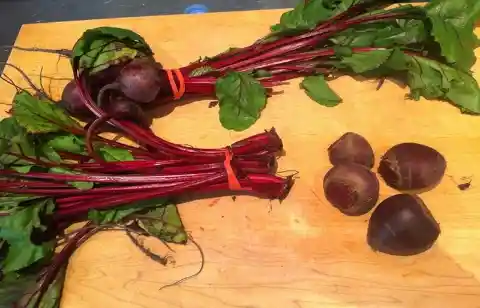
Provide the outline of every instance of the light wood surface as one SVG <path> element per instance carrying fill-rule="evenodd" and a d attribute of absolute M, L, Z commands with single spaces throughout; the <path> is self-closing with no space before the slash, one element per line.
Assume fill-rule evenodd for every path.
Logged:
<path fill-rule="evenodd" d="M 178 107 L 167 116 L 155 121 L 154 128 L 159 135 L 175 142 L 205 147 L 221 146 L 274 126 L 285 142 L 286 156 L 280 159 L 280 170 L 299 170 L 300 175 L 289 197 L 282 204 L 249 197 L 238 197 L 235 203 L 228 197 L 189 202 L 180 208 L 186 226 L 204 249 L 206 260 L 205 269 L 200 276 L 179 286 L 159 290 L 163 285 L 197 271 L 201 256 L 193 246 L 174 247 L 176 264 L 163 267 L 144 257 L 122 233 L 104 233 L 87 242 L 71 259 L 62 302 L 62 308 L 148 308 L 175 307 L 194 308 L 229 307 L 241 308 L 398 307 L 480 307 L 480 158 L 480 118 L 463 115 L 448 103 L 424 100 L 417 102 L 405 99 L 406 89 L 387 81 L 381 90 L 375 92 L 377 81 L 358 81 L 345 77 L 330 83 L 345 102 L 336 108 L 325 108 L 313 102 L 299 89 L 297 81 L 281 88 L 285 93 L 271 98 L 260 120 L 254 127 L 242 133 L 232 133 L 221 128 L 216 108 L 208 108 L 208 101 L 200 101 Z M 378 157 L 392 145 L 407 141 L 420 142 L 438 149 L 448 160 L 448 175 L 457 180 L 463 176 L 473 176 L 472 189 L 460 192 L 450 177 L 446 177 L 437 189 L 421 195 L 441 225 L 442 234 L 434 248 L 424 254 L 412 257 L 394 257 L 372 252 L 365 241 L 368 215 L 352 219 L 343 215 L 326 203 L 322 190 L 322 179 L 329 166 L 326 150 L 330 143 L 347 131 L 354 131 L 368 137 Z M 16 45 L 52 48 L 70 48 L 85 29 L 104 25 L 125 27 L 141 33 L 154 49 L 158 60 L 168 67 L 175 67 L 195 60 L 200 56 L 213 55 L 230 47 L 247 45 L 268 31 L 269 26 L 277 21 L 282 11 L 254 11 L 193 16 L 167 16 L 24 25 L 18 37 Z M 44 76 L 71 77 L 68 61 L 52 55 L 14 51 L 9 61 L 21 67 L 37 80 L 42 66 Z M 0 86 L 0 102 L 9 103 L 15 90 L 2 82 Z M 44 81 L 57 96 L 65 81 Z M 382 184 L 381 199 L 396 192 Z M 148 240 L 149 247 L 165 252 L 161 244 Z M 20 76 L 7 67 L 6 73 L 18 82 Z"/>

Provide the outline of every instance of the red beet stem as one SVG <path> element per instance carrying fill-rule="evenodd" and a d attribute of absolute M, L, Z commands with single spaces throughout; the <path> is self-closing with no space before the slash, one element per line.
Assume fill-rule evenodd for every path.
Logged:
<path fill-rule="evenodd" d="M 319 42 L 328 38 L 335 34 L 348 28 L 354 25 L 370 22 L 377 22 L 389 19 L 395 19 L 409 16 L 402 12 L 387 12 L 381 14 L 371 15 L 339 22 L 325 27 L 320 26 L 313 30 L 297 36 L 282 38 L 272 42 L 260 44 L 256 43 L 237 52 L 230 56 L 223 56 L 218 59 L 208 60 L 190 65 L 184 69 L 187 73 L 196 68 L 207 65 L 220 70 L 234 69 L 263 60 L 273 57 L 283 55 L 296 50 L 316 46 Z"/>
<path fill-rule="evenodd" d="M 150 171 L 160 174 L 175 174 L 187 172 L 188 173 L 200 172 L 212 170 L 224 170 L 224 163 L 220 162 L 200 164 L 185 160 L 147 160 L 144 161 L 105 162 L 101 164 L 97 163 L 90 163 L 73 165 L 72 168 L 89 172 L 98 173 L 130 173 L 128 172 L 142 173 Z M 275 166 L 275 158 L 273 157 L 267 156 L 261 160 L 247 160 L 235 158 L 233 163 L 237 169 L 241 169 L 246 172 L 252 168 L 263 168 L 269 171 Z"/>
<path fill-rule="evenodd" d="M 87 131 L 85 140 L 86 148 L 88 152 L 89 155 L 99 162 L 103 162 L 104 161 L 96 151 L 94 148 L 93 142 L 93 138 L 95 135 L 97 130 L 103 125 L 108 122 L 108 121 L 111 117 L 107 115 L 99 118 L 98 118 L 92 122 Z"/>
<path fill-rule="evenodd" d="M 89 202 L 68 203 L 68 208 L 64 209 L 59 204 L 59 208 L 56 213 L 61 216 L 76 216 L 91 209 L 102 209 L 138 201 L 159 197 L 173 197 L 190 191 L 199 189 L 203 186 L 207 186 L 219 183 L 226 180 L 227 176 L 225 172 L 201 179 L 202 180 L 191 181 L 168 188 L 154 191 L 140 192 L 135 192 L 127 194 L 117 195 L 109 195 L 103 198 L 96 198 L 95 203 Z"/>
<path fill-rule="evenodd" d="M 4 153 L 13 156 L 19 159 L 27 161 L 33 163 L 33 164 L 45 167 L 53 167 L 61 165 L 56 163 L 44 161 L 37 158 L 26 156 L 20 154 L 8 152 L 9 153 Z"/>
<path fill-rule="evenodd" d="M 186 173 L 163 175 L 115 175 L 93 174 L 60 174 L 36 172 L 23 173 L 19 173 L 12 171 L 5 170 L 0 171 L 0 175 L 20 178 L 33 179 L 41 179 L 53 181 L 70 182 L 84 182 L 105 183 L 120 184 L 143 183 L 167 183 L 187 180 L 191 180 L 211 175 L 215 175 L 215 172 L 205 172 L 200 174 L 194 173 Z"/>
<path fill-rule="evenodd" d="M 62 208 L 67 208 L 72 206 L 72 203 L 74 207 L 79 201 L 91 202 L 92 196 L 96 198 L 112 197 L 112 193 L 118 192 L 123 194 L 128 193 L 135 193 L 153 191 L 157 192 L 163 189 L 169 189 L 179 185 L 184 185 L 190 183 L 187 181 L 182 182 L 169 183 L 153 184 L 146 184 L 131 186 L 120 186 L 108 187 L 94 188 L 89 190 L 81 191 L 77 189 L 70 189 L 68 193 L 64 194 L 58 193 L 54 194 L 59 197 L 56 200 L 58 205 Z"/>
<path fill-rule="evenodd" d="M 343 12 L 331 18 L 325 22 L 317 26 L 317 29 L 328 26 L 343 20 L 355 17 L 362 14 L 366 13 L 370 10 L 384 6 L 387 4 L 393 4 L 398 1 L 386 0 L 388 1 L 382 0 L 372 0 L 370 1 L 361 1 L 355 4 Z"/>
<path fill-rule="evenodd" d="M 110 173 L 120 172 L 127 173 L 133 171 L 137 171 L 147 169 L 152 169 L 161 170 L 166 167 L 171 166 L 184 165 L 188 165 L 189 161 L 177 159 L 178 160 L 156 160 L 150 159 L 148 160 L 122 161 L 107 162 L 99 163 L 95 162 L 91 162 L 80 164 L 74 165 L 74 168 L 82 170 L 89 172 Z"/>
<path fill-rule="evenodd" d="M 217 191 L 230 191 L 226 173 L 218 174 L 218 175 L 202 180 L 179 184 L 168 188 L 163 189 L 131 192 L 123 194 L 120 196 L 108 194 L 102 197 L 95 198 L 96 202 L 91 204 L 91 198 L 80 197 L 69 197 L 58 199 L 59 210 L 56 213 L 58 219 L 62 220 L 83 215 L 91 209 L 103 209 L 138 201 L 157 197 L 174 196 L 190 192 L 201 193 L 209 193 Z M 293 183 L 291 178 L 286 179 L 270 175 L 259 174 L 261 175 L 251 174 L 244 178 L 239 180 L 243 192 L 250 192 L 263 197 L 283 199 L 287 195 L 289 190 Z"/>
<path fill-rule="evenodd" d="M 183 146 L 168 142 L 157 136 L 150 130 L 144 129 L 133 123 L 128 121 L 122 121 L 114 119 L 111 119 L 107 122 L 122 130 L 131 138 L 140 144 L 149 146 L 156 150 L 161 154 L 171 157 L 186 157 L 191 158 L 194 156 L 199 159 L 223 159 L 225 151 L 224 149 L 197 149 Z M 108 116 L 102 109 L 95 105 L 91 97 L 86 90 L 85 85 L 85 76 L 81 75 L 75 75 L 77 86 L 84 102 L 89 109 L 96 117 L 104 119 Z M 249 154 L 254 154 L 248 150 L 248 144 L 246 144 L 247 149 L 241 149 L 241 152 L 245 152 Z M 236 155 L 236 149 L 232 148 L 233 155 Z M 281 150 L 281 148 L 276 148 L 275 151 Z M 274 140 L 271 138 L 266 138 L 266 140 Z M 281 144 L 281 142 L 277 142 L 277 144 Z M 265 146 L 269 146 L 268 142 Z M 268 132 L 263 134 L 269 134 Z"/>
<path fill-rule="evenodd" d="M 143 140 L 161 152 L 171 156 L 172 157 L 183 157 L 187 158 L 193 156 L 197 159 L 207 159 L 224 160 L 226 149 L 201 149 L 175 144 L 158 137 L 152 131 L 143 129 L 131 122 L 126 122 L 123 124 L 139 138 Z M 232 144 L 231 149 L 234 155 L 234 156 L 241 155 L 253 154 L 261 150 L 267 149 L 276 152 L 282 150 L 282 142 L 273 128 L 272 130 L 262 133 Z"/>
<path fill-rule="evenodd" d="M 50 286 L 55 280 L 57 276 L 60 272 L 64 266 L 66 266 L 70 257 L 78 246 L 91 236 L 91 232 L 95 229 L 92 225 L 88 224 L 77 232 L 73 238 L 67 242 L 67 243 L 57 255 L 55 255 L 51 263 L 48 267 L 46 272 L 41 282 L 39 287 L 35 293 L 30 296 L 29 302 L 31 302 L 36 295 L 38 295 L 33 306 L 31 307 L 39 307 L 41 301 L 44 295 L 47 291 Z"/>

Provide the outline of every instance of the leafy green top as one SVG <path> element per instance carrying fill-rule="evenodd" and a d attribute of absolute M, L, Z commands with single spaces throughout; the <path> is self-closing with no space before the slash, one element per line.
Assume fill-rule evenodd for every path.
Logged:
<path fill-rule="evenodd" d="M 453 1 L 437 0 L 433 0 L 426 5 L 425 9 L 430 20 L 432 29 L 431 31 L 433 36 L 440 46 L 442 55 L 446 58 L 447 62 L 457 68 L 468 72 L 476 60 L 474 50 L 478 45 L 478 39 L 474 33 L 475 23 L 480 18 L 480 1 L 476 0 L 457 0 Z"/>
<path fill-rule="evenodd" d="M 419 55 L 406 53 L 397 48 L 393 49 L 379 49 L 366 52 L 356 53 L 352 52 L 350 56 L 346 56 L 346 53 L 342 53 L 339 61 L 334 64 L 339 68 L 345 70 L 349 70 L 359 74 L 382 76 L 390 76 L 395 75 L 399 77 L 404 76 L 406 82 L 410 88 L 410 98 L 417 100 L 422 96 L 428 99 L 440 99 L 449 101 L 458 107 L 464 112 L 474 114 L 480 114 L 480 90 L 476 80 L 469 74 L 464 71 L 440 62 Z"/>
<path fill-rule="evenodd" d="M 15 115 L 15 120 L 30 133 L 45 133 L 62 131 L 68 128 L 80 129 L 80 127 L 74 119 L 66 114 L 63 110 L 56 105 L 44 100 L 41 100 L 34 97 L 29 93 L 24 91 L 19 93 L 14 97 L 13 104 L 13 112 Z"/>
<path fill-rule="evenodd" d="M 271 29 L 273 33 L 309 30 L 315 28 L 320 23 L 326 21 L 332 17 L 345 11 L 360 0 L 345 0 L 341 1 L 333 0 L 311 0 L 309 1 L 300 1 L 298 5 L 292 10 L 285 13 L 281 16 L 280 23 L 272 26 Z"/>
<path fill-rule="evenodd" d="M 219 78 L 216 84 L 216 95 L 219 100 L 220 109 L 219 111 L 220 121 L 225 128 L 238 131 L 245 130 L 256 122 L 260 116 L 261 112 L 265 107 L 267 98 L 265 89 L 257 80 L 247 73 L 233 72 L 229 72 L 226 76 Z"/>
<path fill-rule="evenodd" d="M 48 198 L 43 199 L 28 199 L 22 202 L 13 210 L 9 216 L 0 216 L 0 240 L 8 244 L 6 256 L 1 261 L 1 268 L 3 273 L 9 273 L 18 271 L 31 265 L 51 255 L 55 246 L 55 241 L 50 241 L 38 243 L 33 243 L 32 239 L 33 233 L 40 233 L 46 231 L 46 227 L 42 221 L 46 215 L 50 215 L 54 212 L 55 205 L 53 200 Z"/>
<path fill-rule="evenodd" d="M 336 106 L 341 102 L 341 98 L 332 90 L 330 88 L 325 80 L 324 76 L 319 75 L 317 76 L 311 76 L 307 77 L 302 81 L 301 86 L 305 91 L 310 98 L 320 104 L 327 107 L 332 107 Z"/>
<path fill-rule="evenodd" d="M 80 39 L 78 40 L 73 48 L 72 65 L 81 71 L 89 69 L 89 73 L 94 73 L 105 69 L 120 62 L 142 56 L 150 56 L 154 54 L 142 36 L 130 30 L 113 27 L 100 27 L 85 31 Z"/>

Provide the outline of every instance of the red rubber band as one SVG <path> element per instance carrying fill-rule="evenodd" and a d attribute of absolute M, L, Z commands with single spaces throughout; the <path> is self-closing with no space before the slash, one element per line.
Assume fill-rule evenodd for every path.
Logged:
<path fill-rule="evenodd" d="M 233 157 L 230 148 L 226 148 L 225 151 L 225 159 L 224 164 L 227 174 L 228 184 L 230 189 L 233 190 L 241 190 L 242 188 L 239 182 L 231 165 L 231 162 Z"/>
<path fill-rule="evenodd" d="M 182 73 L 179 69 L 175 69 L 173 70 L 166 70 L 167 75 L 172 91 L 174 100 L 178 100 L 182 98 L 185 92 L 186 88 L 185 83 L 185 79 Z M 179 86 L 178 88 L 174 78 L 173 74 L 174 72 L 179 82 Z"/>

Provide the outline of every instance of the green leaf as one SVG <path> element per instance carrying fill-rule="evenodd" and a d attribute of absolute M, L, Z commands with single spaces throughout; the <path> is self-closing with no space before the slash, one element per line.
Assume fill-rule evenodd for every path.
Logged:
<path fill-rule="evenodd" d="M 220 111 L 219 111 L 220 121 L 225 128 L 237 131 L 241 131 L 247 129 L 256 122 L 265 106 L 267 101 L 266 90 L 258 81 L 246 73 L 231 72 L 216 81 L 216 95 L 219 100 Z"/>
<path fill-rule="evenodd" d="M 4 308 L 11 307 L 15 307 L 14 304 L 20 301 L 25 294 L 29 290 L 33 289 L 36 285 L 36 277 L 33 275 L 19 275 L 14 273 L 4 276 L 0 283 L 0 307 Z"/>
<path fill-rule="evenodd" d="M 141 56 L 152 56 L 153 52 L 146 42 L 143 37 L 131 30 L 113 27 L 99 27 L 85 31 L 80 39 L 78 40 L 73 48 L 72 64 L 76 67 L 77 65 L 80 70 L 88 69 L 91 74 L 105 69 L 112 65 Z"/>
<path fill-rule="evenodd" d="M 16 239 L 14 243 L 8 246 L 7 256 L 2 262 L 2 271 L 5 273 L 9 273 L 23 269 L 40 260 L 50 258 L 54 252 L 55 246 L 54 241 L 46 242 L 38 245 L 31 243 L 29 238 L 26 237 L 22 239 Z"/>
<path fill-rule="evenodd" d="M 13 194 L 4 194 L 0 195 L 0 210 L 4 211 L 8 211 L 9 210 L 14 209 L 20 205 L 22 203 L 41 198 L 42 197 L 36 196 L 32 196 Z"/>
<path fill-rule="evenodd" d="M 39 199 L 25 207 L 19 208 L 9 215 L 0 217 L 0 238 L 8 243 L 8 249 L 6 257 L 1 262 L 3 273 L 10 273 L 27 267 L 40 260 L 51 256 L 54 251 L 55 245 L 54 241 L 45 242 L 37 245 L 31 242 L 32 232 L 38 230 L 45 231 L 47 227 L 42 224 L 42 217 L 52 214 L 55 208 L 55 204 L 52 198 L 47 198 L 43 199 Z"/>
<path fill-rule="evenodd" d="M 54 281 L 50 284 L 47 290 L 41 299 L 38 306 L 33 306 L 35 305 L 35 301 L 39 296 L 35 296 L 34 298 L 26 308 L 59 308 L 60 306 L 61 297 L 66 275 L 66 267 L 64 266 L 59 272 L 56 277 Z"/>
<path fill-rule="evenodd" d="M 77 154 L 86 154 L 85 143 L 83 139 L 79 137 L 72 134 L 54 133 L 56 134 L 51 133 L 37 138 L 40 145 L 38 151 L 39 156 L 45 158 L 49 161 L 58 163 L 62 162 L 62 158 L 58 152 L 65 152 Z"/>
<path fill-rule="evenodd" d="M 333 48 L 336 56 L 339 57 L 350 57 L 353 55 L 353 51 L 352 48 L 344 46 L 338 45 L 340 46 L 334 46 Z"/>
<path fill-rule="evenodd" d="M 154 198 L 133 203 L 121 206 L 106 210 L 90 210 L 88 214 L 88 219 L 94 222 L 95 224 L 100 225 L 104 224 L 117 223 L 121 221 L 134 213 L 144 211 L 149 208 L 160 207 L 165 205 L 168 201 L 163 198 Z"/>
<path fill-rule="evenodd" d="M 251 73 L 252 77 L 257 78 L 263 78 L 270 77 L 272 76 L 271 72 L 267 70 L 259 69 L 260 70 L 256 70 Z"/>
<path fill-rule="evenodd" d="M 46 158 L 47 158 L 48 161 L 55 162 L 61 162 L 62 160 L 61 156 L 58 154 L 56 150 L 51 147 L 48 143 L 47 143 L 40 145 L 39 151 L 41 155 L 42 156 Z"/>
<path fill-rule="evenodd" d="M 108 162 L 121 161 L 132 161 L 135 159 L 134 158 L 130 151 L 129 151 L 125 149 L 109 147 L 103 147 L 99 149 L 99 153 L 102 158 L 106 161 Z"/>
<path fill-rule="evenodd" d="M 464 112 L 474 114 L 480 114 L 480 90 L 477 81 L 469 74 L 457 68 L 424 57 L 408 55 L 398 49 L 394 49 L 390 57 L 379 69 L 384 76 L 390 76 L 396 73 L 402 73 L 406 75 L 406 81 L 410 88 L 410 97 L 417 100 L 422 96 L 428 99 L 435 99 L 446 100 L 457 106 Z"/>
<path fill-rule="evenodd" d="M 30 170 L 35 166 L 31 165 L 27 165 L 23 166 L 13 166 L 10 168 L 20 173 L 26 173 L 30 172 Z"/>
<path fill-rule="evenodd" d="M 0 153 L 7 151 L 10 147 L 13 141 L 12 139 L 16 138 L 17 141 L 19 137 L 22 138 L 26 136 L 26 131 L 18 123 L 13 117 L 9 117 L 1 120 L 0 123 Z"/>
<path fill-rule="evenodd" d="M 353 72 L 361 74 L 378 68 L 388 60 L 391 55 L 392 51 L 391 49 L 380 49 L 364 52 L 360 52 L 352 53 L 351 56 L 341 56 L 341 61 L 337 67 L 342 68 L 350 68 Z"/>
<path fill-rule="evenodd" d="M 6 118 L 0 121 L 0 164 L 5 166 L 14 164 L 19 166 L 28 165 L 32 163 L 10 154 L 14 154 L 33 157 L 35 156 L 35 148 L 33 140 L 27 133 L 25 129 L 19 125 L 17 121 L 11 117 L 10 118 Z"/>
<path fill-rule="evenodd" d="M 77 154 L 81 154 L 85 153 L 85 143 L 83 139 L 79 137 L 72 134 L 63 134 L 59 135 L 58 134 L 48 137 L 45 143 L 54 150 L 57 151 L 68 152 Z"/>
<path fill-rule="evenodd" d="M 428 99 L 444 99 L 450 101 L 464 112 L 475 114 L 480 114 L 480 90 L 477 81 L 470 75 L 463 71 L 436 61 L 421 57 L 415 56 L 407 56 L 408 76 L 408 83 L 411 90 L 411 97 L 417 99 L 422 96 Z"/>
<path fill-rule="evenodd" d="M 188 237 L 182 222 L 176 205 L 172 204 L 168 204 L 168 205 L 156 208 L 150 211 L 139 219 L 139 225 L 149 233 L 164 241 L 179 244 L 186 244 Z"/>
<path fill-rule="evenodd" d="M 97 210 L 93 209 L 88 211 L 88 219 L 94 223 L 98 225 L 108 224 L 113 223 L 117 223 L 121 221 L 125 218 L 141 209 L 136 208 L 129 205 L 120 206 L 113 209 L 105 210 Z"/>
<path fill-rule="evenodd" d="M 397 46 L 402 46 L 425 43 L 429 38 L 428 33 L 422 20 L 408 19 L 401 19 L 390 22 L 382 22 L 356 26 L 357 27 L 350 28 L 341 32 L 330 39 L 336 46 L 361 47 L 378 47 L 391 48 Z"/>
<path fill-rule="evenodd" d="M 305 91 L 310 98 L 320 104 L 327 107 L 333 107 L 338 105 L 342 101 L 340 97 L 329 87 L 323 75 L 316 76 L 310 76 L 305 78 L 300 85 Z"/>
<path fill-rule="evenodd" d="M 425 7 L 432 26 L 431 32 L 436 41 L 441 46 L 441 53 L 450 64 L 465 71 L 469 71 L 477 59 L 474 52 L 477 44 L 477 38 L 474 33 L 475 23 L 480 18 L 480 1 L 476 0 L 457 0 L 453 1 L 439 0 L 431 0 Z"/>
<path fill-rule="evenodd" d="M 8 154 L 6 153 L 2 153 L 4 154 L 0 154 L 0 166 L 1 164 L 3 168 L 10 168 L 14 166 L 21 166 L 32 165 L 32 162 L 16 157 L 18 156 Z M 9 151 L 9 153 L 15 153 L 13 154 L 23 155 L 23 153 L 27 152 L 27 149 L 31 149 L 29 144 L 22 144 L 24 145 L 18 144 L 12 144 L 12 146 Z"/>
<path fill-rule="evenodd" d="M 199 67 L 190 72 L 189 77 L 197 77 L 202 76 L 211 72 L 217 71 L 212 67 L 210 66 L 202 66 L 200 67 Z"/>
<path fill-rule="evenodd" d="M 271 27 L 272 32 L 295 31 L 300 31 L 313 29 L 319 24 L 327 20 L 336 15 L 345 11 L 359 0 L 310 0 L 308 1 L 300 1 L 298 5 L 292 10 L 283 14 L 280 19 L 280 23 Z"/>
<path fill-rule="evenodd" d="M 66 126 L 80 129 L 80 127 L 76 121 L 65 113 L 62 109 L 46 100 L 37 99 L 27 92 L 20 92 L 14 97 L 13 110 L 13 116 L 18 123 L 30 133 L 46 133 L 64 131 Z"/>
<path fill-rule="evenodd" d="M 136 49 L 125 46 L 115 40 L 108 38 L 93 41 L 90 47 L 92 49 L 80 59 L 80 67 L 83 69 L 89 69 L 89 73 L 93 74 L 94 73 L 99 72 L 113 65 L 119 64 L 127 59 L 133 59 L 141 55 Z"/>
<path fill-rule="evenodd" d="M 91 182 L 85 182 L 75 181 L 73 182 L 69 182 L 69 184 L 80 190 L 88 190 L 93 188 L 95 183 Z M 62 174 L 70 174 L 72 175 L 77 174 L 77 175 L 82 173 L 78 172 L 59 167 L 53 167 L 49 169 L 50 174 L 51 173 Z"/>
<path fill-rule="evenodd" d="M 357 28 L 350 28 L 339 33 L 331 38 L 330 37 L 330 41 L 334 43 L 334 47 L 344 46 L 353 47 L 367 47 L 372 46 L 377 38 L 377 34 L 381 29 L 385 29 L 385 27 L 390 27 L 392 26 L 386 23 L 381 23 L 380 25 L 374 24 L 367 28 L 363 29 L 359 27 Z"/>
<path fill-rule="evenodd" d="M 407 71 L 408 69 L 407 61 L 408 56 L 398 48 L 394 48 L 390 56 L 380 68 L 379 67 L 380 75 L 383 76 L 394 75 L 396 72 L 401 71 Z"/>
<path fill-rule="evenodd" d="M 424 20 L 410 19 L 400 19 L 395 21 L 398 27 L 389 34 L 384 30 L 379 33 L 373 46 L 380 47 L 390 47 L 401 46 L 425 43 L 429 38 L 428 28 L 427 30 Z"/>

